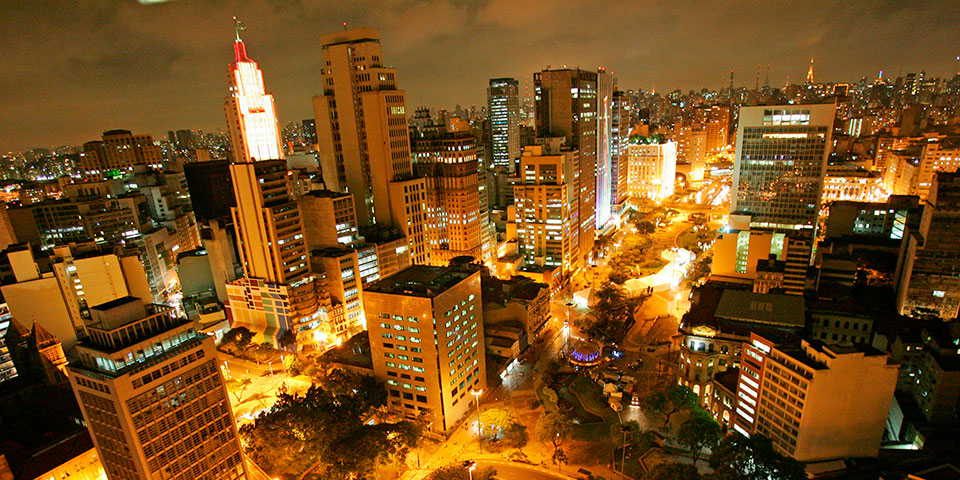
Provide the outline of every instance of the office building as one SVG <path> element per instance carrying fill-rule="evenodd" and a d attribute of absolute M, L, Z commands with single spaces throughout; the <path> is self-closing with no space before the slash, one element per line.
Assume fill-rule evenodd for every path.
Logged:
<path fill-rule="evenodd" d="M 521 158 L 520 172 L 522 183 L 514 187 L 514 204 L 510 221 L 515 225 L 519 251 L 527 265 L 559 268 L 562 275 L 569 276 L 583 265 L 582 240 L 585 236 L 593 236 L 593 223 L 585 224 L 579 220 L 576 176 L 578 167 L 578 152 L 548 144 L 526 147 Z"/>
<path fill-rule="evenodd" d="M 229 167 L 235 203 L 230 210 L 236 234 L 236 244 L 244 276 L 226 285 L 226 293 L 229 300 L 226 311 L 231 327 L 244 326 L 256 334 L 258 340 L 280 347 L 279 339 L 288 329 L 295 334 L 297 348 L 316 343 L 325 320 L 318 305 L 315 279 L 311 274 L 307 246 L 299 206 L 291 197 L 291 183 L 283 153 L 272 96 L 264 92 L 261 70 L 246 55 L 245 45 L 238 36 L 234 44 L 235 60 L 230 69 L 230 94 L 227 98 L 225 113 L 235 147 L 234 161 Z"/>
<path fill-rule="evenodd" d="M 602 229 L 611 219 L 613 200 L 611 194 L 614 181 L 612 166 L 612 158 L 614 146 L 612 142 L 614 137 L 613 128 L 614 91 L 616 90 L 616 81 L 612 74 L 607 72 L 604 68 L 600 68 L 597 73 L 596 122 L 596 162 L 595 177 L 596 181 L 595 192 L 596 205 L 595 210 L 595 226 L 597 230 Z"/>
<path fill-rule="evenodd" d="M 93 241 L 100 245 L 124 245 L 142 233 L 153 231 L 153 224 L 145 196 L 136 192 L 132 192 L 118 197 L 50 200 L 7 210 L 17 240 L 38 245 L 44 250 L 72 242 Z"/>
<path fill-rule="evenodd" d="M 484 249 L 483 217 L 487 215 L 486 209 L 481 207 L 481 191 L 479 187 L 479 164 L 475 139 L 470 133 L 443 131 L 437 128 L 422 133 L 420 137 L 412 139 L 415 174 L 424 179 L 426 190 L 427 235 L 430 241 L 431 265 L 446 266 L 451 259 L 460 256 L 468 256 L 480 261 L 489 261 L 483 254 L 484 250 L 491 254 L 492 249 L 489 245 Z M 492 241 L 488 233 L 487 242 Z"/>
<path fill-rule="evenodd" d="M 578 254 L 585 262 L 591 258 L 595 239 L 597 200 L 596 183 L 598 155 L 598 73 L 576 69 L 543 70 L 534 74 L 536 109 L 536 136 L 540 138 L 563 137 L 568 147 L 579 152 L 577 168 L 566 181 L 577 189 L 576 210 L 580 233 Z"/>
<path fill-rule="evenodd" d="M 161 148 L 155 144 L 151 135 L 147 134 L 133 134 L 127 130 L 109 130 L 102 135 L 102 140 L 87 142 L 83 145 L 83 150 L 80 154 L 80 167 L 84 180 L 93 181 L 123 176 L 133 171 L 133 167 L 141 165 L 156 170 L 162 169 L 163 158 Z"/>
<path fill-rule="evenodd" d="M 488 114 L 490 121 L 490 133 L 492 158 L 489 159 L 489 166 L 506 167 L 509 172 L 513 172 L 521 153 L 520 138 L 520 130 L 519 85 L 517 80 L 512 78 L 496 78 L 490 80 L 487 90 Z"/>
<path fill-rule="evenodd" d="M 486 386 L 483 322 L 480 271 L 469 266 L 455 267 L 436 267 L 415 265 L 387 279 L 374 283 L 364 291 L 365 310 L 370 318 L 368 328 L 375 375 L 387 384 L 389 408 L 411 419 L 428 408 L 435 416 L 433 430 L 439 432 L 449 431 L 470 410 L 475 400 L 472 392 L 481 392 Z"/>
<path fill-rule="evenodd" d="M 276 111 L 272 94 L 266 93 L 262 72 L 255 61 L 251 60 L 247 55 L 245 44 L 241 39 L 238 32 L 234 45 L 235 58 L 229 71 L 230 89 L 229 94 L 226 98 L 224 109 L 233 152 L 232 160 L 236 163 L 244 163 L 254 161 L 283 159 L 283 145 L 278 124 Z"/>
<path fill-rule="evenodd" d="M 879 450 L 897 381 L 898 366 L 890 363 L 886 354 L 868 347 L 828 345 L 804 340 L 781 345 L 757 334 L 751 334 L 750 341 L 743 344 L 737 393 L 739 400 L 733 430 L 745 435 L 762 434 L 771 440 L 776 451 L 802 462 L 810 462 L 857 457 L 875 457 Z"/>
<path fill-rule="evenodd" d="M 198 162 L 184 164 L 184 175 L 189 188 L 192 209 L 197 220 L 201 222 L 208 222 L 212 220 L 229 220 L 231 216 L 231 208 L 236 206 L 236 199 L 232 184 L 232 180 L 230 172 L 230 162 L 225 160 L 218 161 Z"/>
<path fill-rule="evenodd" d="M 960 173 L 941 173 L 934 177 L 919 226 L 914 232 L 909 227 L 902 244 L 896 272 L 897 308 L 901 315 L 919 316 L 934 315 L 946 320 L 957 317 L 960 306 L 960 221 Z"/>
<path fill-rule="evenodd" d="M 740 108 L 731 207 L 731 212 L 749 213 L 753 216 L 751 225 L 782 229 L 816 228 L 828 156 L 830 152 L 835 108 L 834 104 L 820 105 L 759 106 Z"/>
<path fill-rule="evenodd" d="M 670 141 L 664 141 L 655 137 L 640 137 L 632 140 L 627 146 L 626 159 L 628 197 L 638 200 L 644 199 L 659 203 L 673 195 L 675 186 L 677 155 L 677 143 Z"/>
<path fill-rule="evenodd" d="M 613 93 L 611 124 L 611 136 L 610 140 L 611 146 L 611 191 L 610 198 L 615 210 L 619 213 L 619 209 L 628 197 L 628 165 L 626 156 L 629 137 L 632 129 L 632 108 L 629 96 L 624 92 L 618 90 Z"/>
<path fill-rule="evenodd" d="M 708 134 L 702 123 L 683 122 L 675 125 L 673 135 L 677 145 L 677 161 L 689 163 L 689 176 L 688 181 L 692 184 L 703 180 L 706 161 L 709 152 L 707 147 L 708 139 Z"/>
<path fill-rule="evenodd" d="M 763 283 L 760 266 L 770 259 L 783 262 L 782 283 L 781 287 L 786 294 L 802 295 L 805 289 L 807 271 L 810 264 L 813 239 L 808 232 L 800 231 L 783 232 L 772 229 L 751 228 L 751 218 L 746 215 L 730 215 L 728 226 L 718 233 L 714 246 L 713 262 L 711 266 L 711 276 L 743 278 Z"/>
<path fill-rule="evenodd" d="M 77 346 L 79 361 L 68 365 L 69 379 L 108 478 L 142 479 L 149 478 L 191 479 L 195 478 L 246 479 L 245 466 L 235 423 L 218 363 L 213 337 L 200 333 L 194 324 L 176 316 L 170 307 L 144 303 L 138 298 L 126 297 L 90 308 L 91 316 L 84 327 L 88 337 Z"/>
<path fill-rule="evenodd" d="M 848 201 L 879 202 L 884 200 L 890 195 L 884 190 L 883 177 L 880 172 L 842 167 L 829 166 L 826 172 L 821 203 L 825 205 L 837 201 Z"/>
<path fill-rule="evenodd" d="M 405 111 L 405 91 L 398 89 L 397 70 L 383 67 L 379 31 L 372 29 L 355 29 L 321 36 L 323 66 L 322 73 L 323 95 L 314 97 L 313 102 L 317 128 L 319 160 L 327 189 L 351 193 L 354 197 L 357 218 L 361 226 L 377 225 L 398 228 L 407 238 L 414 263 L 424 264 L 430 261 L 425 205 L 426 189 L 423 179 L 414 178 L 407 118 Z"/>
<path fill-rule="evenodd" d="M 317 136 L 316 123 L 315 119 L 311 118 L 302 120 L 301 122 L 303 134 L 303 143 L 309 147 L 308 151 L 315 151 L 317 143 Z"/>
<path fill-rule="evenodd" d="M 840 238 L 846 236 L 859 236 L 888 238 L 894 240 L 899 240 L 903 238 L 904 232 L 908 225 L 918 226 L 922 209 L 917 196 L 892 195 L 884 202 L 836 201 L 830 204 L 829 211 L 825 226 L 825 239 Z"/>

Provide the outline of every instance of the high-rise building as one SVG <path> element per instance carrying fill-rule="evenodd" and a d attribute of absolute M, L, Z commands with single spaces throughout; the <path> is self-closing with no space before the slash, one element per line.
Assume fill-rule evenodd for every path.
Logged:
<path fill-rule="evenodd" d="M 731 212 L 751 213 L 753 226 L 783 229 L 816 228 L 827 162 L 830 150 L 835 109 L 833 104 L 799 105 L 742 107 L 739 114 Z"/>
<path fill-rule="evenodd" d="M 375 375 L 387 384 L 389 408 L 411 418 L 428 409 L 435 414 L 433 429 L 440 432 L 452 429 L 474 403 L 473 392 L 481 392 L 486 385 L 480 270 L 468 265 L 457 267 L 436 267 L 415 265 L 387 279 L 381 280 L 366 288 L 364 294 L 365 310 L 370 320 L 368 328 Z"/>
<path fill-rule="evenodd" d="M 288 329 L 293 332 L 297 346 L 318 341 L 318 335 L 326 325 L 318 303 L 299 206 L 291 197 L 291 187 L 272 98 L 263 87 L 262 73 L 254 62 L 246 56 L 245 46 L 238 36 L 235 42 L 235 63 L 230 66 L 230 94 L 227 98 L 225 111 L 234 147 L 234 162 L 229 166 L 236 206 L 230 208 L 244 277 L 227 285 L 228 304 L 227 313 L 231 327 L 243 326 L 258 334 L 258 340 L 280 346 L 280 339 Z"/>
<path fill-rule="evenodd" d="M 407 117 L 405 111 L 405 92 L 398 89 L 397 70 L 383 66 L 379 30 L 366 28 L 326 34 L 321 37 L 323 66 L 322 72 L 323 94 L 313 99 L 318 138 L 318 153 L 327 189 L 353 193 L 358 221 L 361 226 L 376 224 L 398 228 L 407 238 L 414 262 L 421 264 L 429 262 L 430 254 L 426 228 L 425 193 L 424 180 L 415 178 L 412 164 Z"/>
<path fill-rule="evenodd" d="M 543 265 L 560 268 L 563 275 L 570 275 L 583 265 L 580 242 L 587 233 L 583 231 L 584 225 L 579 219 L 576 176 L 578 165 L 577 152 L 569 149 L 552 148 L 549 143 L 542 146 L 529 146 L 524 149 L 520 164 L 522 183 L 514 187 L 514 216 L 510 219 L 516 227 L 519 252 L 527 265 Z M 594 225 L 590 224 L 589 231 L 591 236 Z"/>
<path fill-rule="evenodd" d="M 482 218 L 488 213 L 480 207 L 479 166 L 475 138 L 468 132 L 451 132 L 435 129 L 423 133 L 421 138 L 412 138 L 416 176 L 424 178 L 426 187 L 427 225 L 431 254 L 431 264 L 444 267 L 452 259 L 459 256 L 470 256 L 479 261 L 491 260 L 483 257 L 483 231 Z"/>
<path fill-rule="evenodd" d="M 134 135 L 129 130 L 111 130 L 103 133 L 102 140 L 88 142 L 83 145 L 83 150 L 80 154 L 80 168 L 85 180 L 92 181 L 121 176 L 133 171 L 134 166 L 142 165 L 154 169 L 162 169 L 163 158 L 161 148 L 155 144 L 151 135 L 147 134 Z"/>
<path fill-rule="evenodd" d="M 657 202 L 662 201 L 674 194 L 677 157 L 677 142 L 657 140 L 656 136 L 638 139 L 629 143 L 625 152 L 627 173 L 628 196 L 635 199 L 647 199 Z"/>
<path fill-rule="evenodd" d="M 733 429 L 745 435 L 761 434 L 769 438 L 778 452 L 804 462 L 809 462 L 856 457 L 875 457 L 878 453 L 898 377 L 898 366 L 889 362 L 886 354 L 868 347 L 830 345 L 802 340 L 799 346 L 793 344 L 779 345 L 757 334 L 751 334 L 750 341 L 743 344 L 737 389 L 738 403 Z"/>
<path fill-rule="evenodd" d="M 519 128 L 520 127 L 519 84 L 515 78 L 496 78 L 490 80 L 487 90 L 488 110 L 488 116 L 490 120 L 490 132 L 492 151 L 491 166 L 498 166 L 507 167 L 511 173 L 516 167 L 516 163 L 521 153 Z"/>
<path fill-rule="evenodd" d="M 246 470 L 234 418 L 217 360 L 213 337 L 201 333 L 193 323 L 176 316 L 171 307 L 152 304 L 146 305 L 138 298 L 125 297 L 91 308 L 91 317 L 84 327 L 88 336 L 76 347 L 80 361 L 69 364 L 69 379 L 108 478 L 138 479 L 155 478 L 186 479 L 199 478 L 222 479 L 245 479 Z"/>
<path fill-rule="evenodd" d="M 578 169 L 573 174 L 573 184 L 578 188 L 577 213 L 580 224 L 579 256 L 585 260 L 591 257 L 595 239 L 596 209 L 596 189 L 598 126 L 598 73 L 576 69 L 545 70 L 534 74 L 536 109 L 536 137 L 564 137 L 568 147 L 579 151 Z"/>
<path fill-rule="evenodd" d="M 618 90 L 613 93 L 611 125 L 611 203 L 615 205 L 622 205 L 628 197 L 628 172 L 626 155 L 629 137 L 632 126 L 632 118 L 630 98 L 626 93 Z"/>
<path fill-rule="evenodd" d="M 934 177 L 918 228 L 914 235 L 907 226 L 897 267 L 897 308 L 901 314 L 915 316 L 933 315 L 946 319 L 956 318 L 960 309 L 960 237 L 957 233 L 960 229 L 960 172 L 951 173 L 941 172 Z"/>
<path fill-rule="evenodd" d="M 254 161 L 283 159 L 283 148 L 273 96 L 266 93 L 262 72 L 256 63 L 247 56 L 245 44 L 240 38 L 239 31 L 234 43 L 235 57 L 234 63 L 230 65 L 229 78 L 230 92 L 226 99 L 224 108 L 231 140 L 234 163 L 240 163 Z"/>
<path fill-rule="evenodd" d="M 708 151 L 707 147 L 708 139 L 707 131 L 702 124 L 685 122 L 676 124 L 673 132 L 673 136 L 677 144 L 677 155 L 678 161 L 689 163 L 689 176 L 688 180 L 692 183 L 702 181 L 704 176 L 704 170 Z"/>
<path fill-rule="evenodd" d="M 614 179 L 612 165 L 613 146 L 611 142 L 614 137 L 613 132 L 613 105 L 616 82 L 614 76 L 601 67 L 597 72 L 596 123 L 596 166 L 595 175 L 596 179 L 595 194 L 596 201 L 595 212 L 595 225 L 597 229 L 603 228 L 611 218 L 613 200 L 611 196 Z"/>

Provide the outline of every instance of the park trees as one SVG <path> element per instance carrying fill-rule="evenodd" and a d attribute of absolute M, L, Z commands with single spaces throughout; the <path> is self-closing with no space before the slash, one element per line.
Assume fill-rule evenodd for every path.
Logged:
<path fill-rule="evenodd" d="M 694 466 L 705 448 L 713 448 L 720 442 L 722 434 L 720 425 L 704 411 L 698 408 L 693 413 L 679 428 L 677 439 L 679 443 L 689 448 L 693 456 Z"/>
<path fill-rule="evenodd" d="M 615 285 L 608 284 L 601 287 L 596 293 L 598 300 L 594 308 L 596 319 L 590 327 L 593 333 L 608 339 L 619 341 L 626 333 L 632 323 L 636 309 L 644 302 L 645 296 L 627 296 L 622 288 Z"/>
<path fill-rule="evenodd" d="M 693 465 L 676 463 L 661 463 L 653 468 L 644 478 L 646 480 L 700 480 L 702 477 Z"/>
<path fill-rule="evenodd" d="M 508 409 L 499 407 L 485 409 L 480 415 L 480 433 L 482 437 L 492 440 L 498 440 L 516 424 L 516 419 L 512 411 Z"/>
<path fill-rule="evenodd" d="M 666 429 L 669 425 L 672 416 L 683 409 L 689 409 L 695 407 L 697 402 L 697 396 L 688 388 L 680 385 L 672 384 L 664 388 L 653 392 L 641 400 L 641 407 L 646 413 L 663 416 L 665 420 L 662 428 Z"/>
<path fill-rule="evenodd" d="M 570 433 L 570 420 L 564 415 L 558 411 L 553 411 L 540 416 L 536 424 L 535 433 L 538 440 L 544 443 L 550 443 L 554 448 L 554 453 L 560 450 L 563 443 Z"/>
<path fill-rule="evenodd" d="M 221 341 L 221 346 L 231 345 L 236 348 L 237 352 L 241 357 L 245 357 L 247 351 L 256 345 L 253 341 L 255 334 L 245 327 L 234 327 L 225 333 Z"/>
<path fill-rule="evenodd" d="M 392 457 L 402 458 L 409 449 L 418 446 L 423 427 L 421 423 L 409 421 L 368 425 L 363 422 L 368 411 L 384 404 L 387 394 L 379 383 L 360 380 L 351 388 L 338 391 L 314 384 L 303 395 L 279 394 L 276 404 L 250 424 L 244 425 L 240 430 L 247 453 L 266 470 L 275 474 L 299 475 L 307 472 L 322 471 L 325 478 L 340 479 L 366 475 L 378 464 Z"/>
<path fill-rule="evenodd" d="M 807 478 L 803 464 L 791 458 L 780 455 L 774 449 L 771 441 L 767 438 L 758 434 L 747 437 L 736 432 L 724 437 L 713 451 L 710 460 L 710 465 L 714 472 L 712 479 L 717 480 L 766 480 L 770 479 L 785 480 L 803 480 Z"/>

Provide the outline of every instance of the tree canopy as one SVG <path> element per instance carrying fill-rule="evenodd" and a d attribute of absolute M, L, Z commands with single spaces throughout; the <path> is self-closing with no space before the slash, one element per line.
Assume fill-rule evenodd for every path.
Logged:
<path fill-rule="evenodd" d="M 553 445 L 555 451 L 559 449 L 570 432 L 571 420 L 558 411 L 553 411 L 540 416 L 537 421 L 535 429 L 536 436 L 539 441 Z"/>
<path fill-rule="evenodd" d="M 662 415 L 665 419 L 664 423 L 662 428 L 667 428 L 672 416 L 683 409 L 696 407 L 697 397 L 689 388 L 680 385 L 672 384 L 663 389 L 652 392 L 647 396 L 641 400 L 641 407 L 646 413 L 657 415 Z"/>
<path fill-rule="evenodd" d="M 644 478 L 646 480 L 701 480 L 701 476 L 693 465 L 674 463 L 661 463 L 653 468 Z"/>
<path fill-rule="evenodd" d="M 386 403 L 386 392 L 381 384 L 367 377 L 350 382 L 345 382 L 342 389 L 334 389 L 314 384 L 303 395 L 280 394 L 274 406 L 240 429 L 248 454 L 267 471 L 276 474 L 300 474 L 307 471 L 323 471 L 326 478 L 341 479 L 356 475 L 363 476 L 374 468 L 377 462 L 382 462 L 391 456 L 404 457 L 409 449 L 419 444 L 423 426 L 420 422 L 403 421 L 395 423 L 364 424 L 365 414 Z"/>
<path fill-rule="evenodd" d="M 679 443 L 689 448 L 693 455 L 694 464 L 695 466 L 704 448 L 713 448 L 720 442 L 722 434 L 720 425 L 704 411 L 697 408 L 694 412 L 679 428 L 677 439 Z"/>
<path fill-rule="evenodd" d="M 480 415 L 480 421 L 481 425 L 480 432 L 483 437 L 496 440 L 510 430 L 513 425 L 517 423 L 514 415 L 512 411 L 508 409 L 499 407 L 485 409 Z"/>
<path fill-rule="evenodd" d="M 710 465 L 714 472 L 712 479 L 717 480 L 803 480 L 807 478 L 805 470 L 801 463 L 791 458 L 780 455 L 774 450 L 771 440 L 757 433 L 748 438 L 736 432 L 726 436 L 713 451 L 710 461 Z"/>

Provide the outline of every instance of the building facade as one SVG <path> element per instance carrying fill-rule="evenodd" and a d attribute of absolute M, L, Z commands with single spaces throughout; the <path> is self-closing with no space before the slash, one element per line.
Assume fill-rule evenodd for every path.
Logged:
<path fill-rule="evenodd" d="M 655 140 L 649 143 L 644 139 L 628 144 L 626 153 L 627 161 L 627 186 L 630 197 L 636 200 L 643 199 L 660 202 L 673 195 L 675 183 L 677 156 L 677 144 L 673 142 L 660 142 Z"/>
<path fill-rule="evenodd" d="M 273 96 L 266 92 L 262 72 L 255 61 L 248 58 L 245 45 L 238 35 L 234 44 L 235 58 L 230 67 L 229 76 L 230 94 L 226 97 L 224 109 L 231 141 L 234 163 L 242 163 L 255 161 L 284 159 L 284 151 Z"/>
<path fill-rule="evenodd" d="M 448 267 L 435 267 L 415 265 L 387 279 L 377 282 L 366 289 L 364 297 L 365 309 L 370 318 L 368 328 L 375 375 L 387 384 L 389 408 L 412 419 L 425 410 L 431 410 L 435 417 L 432 429 L 439 432 L 448 431 L 464 416 L 474 403 L 473 392 L 480 393 L 486 386 L 486 380 L 480 274 L 476 269 L 464 270 Z"/>
<path fill-rule="evenodd" d="M 511 77 L 490 79 L 487 90 L 488 114 L 490 121 L 491 153 L 490 166 L 497 166 L 506 167 L 511 172 L 515 170 L 517 161 L 521 155 L 520 135 L 519 82 Z"/>
<path fill-rule="evenodd" d="M 748 213 L 753 216 L 752 225 L 781 229 L 816 228 L 828 155 L 830 151 L 835 105 L 824 105 L 772 106 L 742 107 L 739 113 L 731 211 Z"/>
<path fill-rule="evenodd" d="M 176 316 L 170 307 L 143 304 L 138 298 L 125 297 L 92 308 L 92 316 L 86 327 L 87 337 L 77 348 L 80 360 L 68 366 L 70 383 L 79 403 L 102 464 L 109 478 L 126 479 L 162 478 L 179 479 L 207 478 L 218 479 L 243 479 L 247 477 L 235 421 L 219 367 L 213 338 L 199 332 L 193 324 Z"/>

